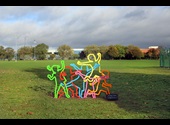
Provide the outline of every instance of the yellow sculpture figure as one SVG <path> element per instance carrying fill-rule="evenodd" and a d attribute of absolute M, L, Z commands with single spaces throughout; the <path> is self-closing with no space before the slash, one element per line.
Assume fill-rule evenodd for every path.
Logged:
<path fill-rule="evenodd" d="M 92 86 L 92 90 L 88 89 L 88 88 L 87 84 L 86 87 L 84 95 L 85 99 L 88 95 L 92 95 L 93 98 L 96 98 L 96 95 L 99 95 L 102 91 L 109 94 L 111 92 L 107 92 L 109 91 L 107 86 L 109 85 L 106 82 L 106 81 L 102 83 L 102 87 L 106 88 L 107 90 L 108 91 L 102 90 L 100 90 L 97 94 L 96 92 L 98 91 L 99 85 L 101 80 L 104 80 L 105 75 L 101 70 L 100 64 L 101 58 L 101 53 L 97 53 L 97 57 L 98 55 L 97 59 L 96 56 L 93 54 L 89 54 L 87 57 L 88 61 L 86 62 L 82 62 L 78 61 L 77 64 L 82 66 L 86 66 L 88 73 L 90 70 L 90 74 L 87 74 L 83 80 L 85 81 L 83 82 L 88 82 L 88 85 Z M 94 75 L 94 77 L 92 77 L 93 74 L 95 69 L 97 69 L 98 67 L 98 70 L 101 75 L 101 77 L 97 75 Z M 91 68 L 88 68 L 89 67 Z"/>
<path fill-rule="evenodd" d="M 86 62 L 82 62 L 78 61 L 77 64 L 81 66 L 86 66 L 88 68 L 89 65 L 90 69 L 87 69 L 92 72 L 88 75 L 86 75 L 85 80 L 85 81 L 88 80 L 90 82 L 92 82 L 90 79 L 95 69 L 100 68 L 98 69 L 99 73 L 103 73 L 101 71 L 100 65 L 101 57 L 101 53 L 97 53 L 98 57 L 96 60 L 96 56 L 93 54 L 89 54 L 87 57 L 88 61 Z M 91 65 L 94 63 L 94 66 Z M 99 75 L 95 75 L 95 77 L 97 76 Z M 91 60 L 90 58 L 91 56 Z"/>
<path fill-rule="evenodd" d="M 69 66 L 65 66 L 65 64 L 63 60 L 61 62 L 61 66 L 59 65 L 47 66 L 47 70 L 52 72 L 52 74 L 48 74 L 47 76 L 51 81 L 54 80 L 55 82 L 54 97 L 56 98 L 60 97 L 65 94 L 66 98 L 70 98 L 68 91 L 69 89 L 72 93 L 72 97 L 74 97 L 74 90 L 71 88 L 69 87 L 75 87 L 76 91 L 76 97 L 81 98 L 87 98 L 88 94 L 92 96 L 92 98 L 96 98 L 96 96 L 100 95 L 101 92 L 103 92 L 107 95 L 111 93 L 110 92 L 109 86 L 111 89 L 112 85 L 113 84 L 107 83 L 107 79 L 109 78 L 110 74 L 111 73 L 107 70 L 101 70 L 100 61 L 101 63 L 101 53 L 97 53 L 97 59 L 96 56 L 94 54 L 90 54 L 87 56 L 87 60 L 89 60 L 85 62 L 77 61 L 77 65 L 74 64 L 70 64 L 69 69 L 75 69 L 75 71 L 73 72 L 71 71 L 70 73 L 71 77 L 71 81 L 66 78 L 67 74 L 65 71 L 65 68 Z M 83 89 L 80 88 L 78 84 L 77 86 L 74 82 L 78 80 L 80 78 L 82 78 L 83 82 Z M 82 72 L 82 67 L 85 66 L 86 68 L 86 72 L 84 75 Z M 98 71 L 98 73 L 94 75 L 93 75 L 96 68 Z M 59 85 L 58 82 L 58 76 L 60 79 Z M 76 77 L 74 80 L 73 77 L 76 76 Z M 80 67 L 76 66 L 79 65 Z"/>

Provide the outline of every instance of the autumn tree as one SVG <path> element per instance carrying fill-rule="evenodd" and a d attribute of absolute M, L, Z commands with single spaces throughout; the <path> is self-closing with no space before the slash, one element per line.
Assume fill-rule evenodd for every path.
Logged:
<path fill-rule="evenodd" d="M 0 60 L 4 60 L 5 58 L 5 50 L 3 46 L 0 46 Z"/>
<path fill-rule="evenodd" d="M 73 49 L 69 46 L 64 44 L 64 45 L 59 46 L 57 49 L 59 56 L 63 59 L 68 59 L 72 57 L 74 53 Z"/>
<path fill-rule="evenodd" d="M 126 47 L 126 56 L 125 54 L 127 60 L 128 59 L 142 59 L 140 58 L 144 57 L 144 55 L 140 49 L 139 47 L 132 45 L 130 45 Z"/>
<path fill-rule="evenodd" d="M 160 48 L 154 49 L 156 48 L 150 48 L 146 54 L 150 59 L 159 59 L 160 52 Z"/>
<path fill-rule="evenodd" d="M 8 59 L 8 61 L 12 60 L 12 59 L 14 56 L 15 52 L 13 48 L 9 47 L 8 47 L 6 48 L 5 49 L 5 59 Z"/>
<path fill-rule="evenodd" d="M 28 46 L 25 46 L 18 49 L 18 54 L 19 58 L 23 60 L 27 59 L 31 59 L 33 54 L 33 50 L 32 52 L 33 48 Z"/>
<path fill-rule="evenodd" d="M 119 53 L 118 54 L 118 50 L 115 46 L 111 45 L 110 45 L 108 49 L 107 54 L 109 55 L 111 59 L 117 58 Z"/>
<path fill-rule="evenodd" d="M 90 46 L 86 46 L 84 49 L 84 51 L 86 55 L 93 54 L 96 56 L 97 56 L 97 53 L 100 52 L 99 46 L 95 45 L 88 45 Z"/>
<path fill-rule="evenodd" d="M 109 48 L 108 46 L 102 45 L 103 46 L 99 46 L 99 50 L 101 54 L 101 58 L 103 59 L 107 59 L 107 55 L 108 57 L 107 52 Z"/>

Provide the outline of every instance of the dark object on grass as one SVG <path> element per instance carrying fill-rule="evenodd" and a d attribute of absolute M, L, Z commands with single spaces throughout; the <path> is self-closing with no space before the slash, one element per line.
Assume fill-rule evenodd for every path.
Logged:
<path fill-rule="evenodd" d="M 114 100 L 112 101 L 118 100 L 118 94 L 111 93 L 111 94 L 106 95 L 106 99 L 109 100 Z"/>

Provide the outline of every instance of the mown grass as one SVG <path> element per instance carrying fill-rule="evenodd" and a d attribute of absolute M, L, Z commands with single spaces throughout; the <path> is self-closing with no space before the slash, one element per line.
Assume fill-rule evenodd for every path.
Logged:
<path fill-rule="evenodd" d="M 47 79 L 47 74 L 49 73 L 46 68 L 47 65 L 60 64 L 60 60 L 56 60 L 52 61 L 16 61 L 18 62 L 10 61 L 0 61 L 0 118 L 11 119 L 79 119 L 170 119 L 170 69 L 164 68 L 159 68 L 159 60 L 108 60 L 110 61 L 102 60 L 101 63 L 101 68 L 109 70 L 111 74 L 110 75 L 109 83 L 112 83 L 113 86 L 111 90 L 112 93 L 117 93 L 119 97 L 117 101 L 107 101 L 104 94 L 101 94 L 101 96 L 95 99 L 89 97 L 85 99 L 71 98 L 70 99 L 64 98 L 56 99 L 51 96 L 54 88 L 54 82 Z M 76 63 L 76 60 L 66 60 L 66 66 L 73 62 Z"/>

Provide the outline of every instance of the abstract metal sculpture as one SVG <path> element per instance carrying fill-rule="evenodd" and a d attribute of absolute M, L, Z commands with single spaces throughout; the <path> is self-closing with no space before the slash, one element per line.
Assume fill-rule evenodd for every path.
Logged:
<path fill-rule="evenodd" d="M 47 66 L 47 70 L 51 72 L 51 74 L 48 74 L 47 77 L 49 80 L 54 81 L 55 85 L 54 90 L 54 98 L 59 98 L 65 95 L 66 98 L 74 97 L 81 98 L 87 98 L 88 96 L 92 96 L 92 98 L 96 98 L 96 96 L 99 96 L 103 91 L 106 95 L 110 94 L 110 89 L 112 86 L 112 84 L 107 82 L 107 80 L 110 76 L 110 72 L 107 70 L 101 70 L 100 64 L 101 58 L 101 53 L 97 53 L 97 59 L 96 56 L 94 54 L 90 54 L 87 56 L 87 60 L 89 60 L 85 62 L 77 61 L 77 65 L 73 63 L 70 64 L 70 66 L 65 66 L 65 61 L 63 60 L 61 60 L 61 65 L 54 65 L 50 66 L 50 65 Z M 97 70 L 98 68 L 98 71 L 99 75 L 94 75 L 94 71 Z M 83 68 L 85 69 L 85 73 L 83 73 Z M 67 70 L 69 70 L 69 73 L 67 73 Z M 83 82 L 80 82 L 80 78 L 81 80 Z M 101 87 L 98 86 L 101 85 Z M 71 94 L 68 93 L 71 92 Z"/>

